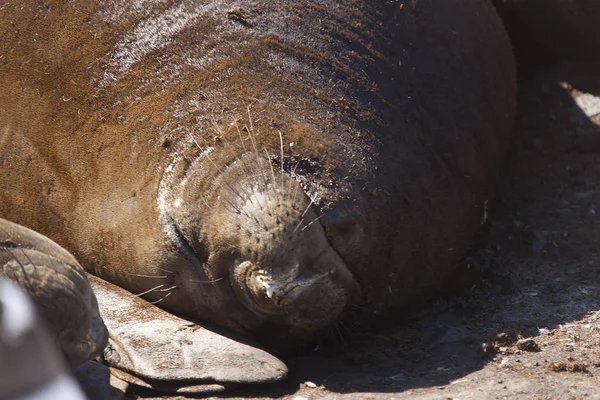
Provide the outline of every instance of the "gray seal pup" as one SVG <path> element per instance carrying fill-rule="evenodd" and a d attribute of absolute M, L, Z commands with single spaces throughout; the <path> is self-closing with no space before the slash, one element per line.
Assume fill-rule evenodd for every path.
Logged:
<path fill-rule="evenodd" d="M 480 232 L 510 138 L 516 98 L 515 67 L 509 40 L 491 2 L 483 0 L 358 1 L 241 0 L 234 6 L 224 1 L 109 1 L 22 2 L 6 0 L 0 10 L 0 216 L 39 231 L 70 251 L 86 270 L 176 314 L 248 335 L 272 349 L 290 349 L 312 341 L 348 314 L 357 325 L 402 318 L 459 262 Z"/>

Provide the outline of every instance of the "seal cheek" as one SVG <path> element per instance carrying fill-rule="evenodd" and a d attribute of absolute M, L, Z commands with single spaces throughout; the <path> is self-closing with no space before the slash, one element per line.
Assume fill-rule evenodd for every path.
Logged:
<path fill-rule="evenodd" d="M 337 319 L 347 305 L 358 302 L 361 296 L 359 286 L 341 258 L 329 245 L 324 252 L 310 265 L 310 269 L 304 270 L 295 281 L 293 285 L 288 286 L 286 291 L 282 293 L 281 306 L 285 311 L 291 324 L 306 330 L 314 331 L 325 328 Z"/>

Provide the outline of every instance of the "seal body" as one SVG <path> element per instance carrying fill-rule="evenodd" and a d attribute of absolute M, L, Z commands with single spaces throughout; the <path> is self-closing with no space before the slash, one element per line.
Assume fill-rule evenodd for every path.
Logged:
<path fill-rule="evenodd" d="M 515 69 L 509 41 L 491 3 L 486 0 L 358 1 L 239 1 L 235 7 L 224 1 L 150 1 L 127 3 L 116 1 L 18 2 L 7 0 L 0 7 L 0 126 L 0 216 L 40 231 L 71 251 L 87 270 L 171 311 L 255 335 L 269 345 L 298 344 L 326 328 L 354 304 L 367 311 L 356 316 L 358 322 L 386 316 L 424 294 L 462 258 L 478 233 L 508 144 L 515 105 Z"/>
<path fill-rule="evenodd" d="M 534 0 L 493 0 L 500 15 L 504 21 L 514 46 L 517 59 L 525 64 L 541 64 L 555 61 L 598 61 L 600 52 L 600 2 L 585 0 L 551 0 L 542 2 Z"/>

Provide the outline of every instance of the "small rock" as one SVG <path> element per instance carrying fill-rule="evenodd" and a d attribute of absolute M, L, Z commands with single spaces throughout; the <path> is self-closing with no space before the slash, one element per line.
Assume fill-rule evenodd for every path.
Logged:
<path fill-rule="evenodd" d="M 581 95 L 577 96 L 574 100 L 580 110 L 584 112 L 586 116 L 590 117 L 590 118 L 600 113 L 600 98 L 592 94 L 586 93 L 582 93 Z"/>
<path fill-rule="evenodd" d="M 537 352 L 541 351 L 539 345 L 535 342 L 533 338 L 525 338 L 525 339 L 518 340 L 516 345 L 519 350 L 531 352 Z"/>
<path fill-rule="evenodd" d="M 304 381 L 304 385 L 309 388 L 316 388 L 317 386 L 314 382 L 310 381 L 306 381 L 305 383 Z"/>
<path fill-rule="evenodd" d="M 583 363 L 572 360 L 568 360 L 561 362 L 551 362 L 545 366 L 550 370 L 556 372 L 579 372 L 586 373 L 588 372 L 587 365 Z"/>

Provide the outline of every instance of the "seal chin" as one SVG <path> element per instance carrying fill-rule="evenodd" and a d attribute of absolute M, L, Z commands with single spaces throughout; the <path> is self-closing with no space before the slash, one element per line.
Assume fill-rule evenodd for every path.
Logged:
<path fill-rule="evenodd" d="M 359 296 L 358 286 L 347 270 L 343 262 L 330 246 L 310 265 L 303 265 L 294 261 L 289 268 L 266 269 L 251 261 L 243 261 L 232 270 L 232 280 L 235 291 L 242 304 L 260 318 L 308 332 L 315 332 L 328 326 L 336 320 L 348 304 L 354 302 Z"/>

